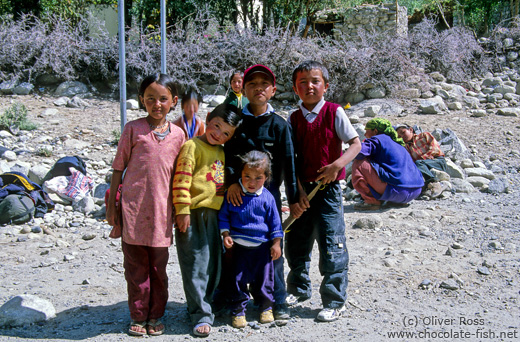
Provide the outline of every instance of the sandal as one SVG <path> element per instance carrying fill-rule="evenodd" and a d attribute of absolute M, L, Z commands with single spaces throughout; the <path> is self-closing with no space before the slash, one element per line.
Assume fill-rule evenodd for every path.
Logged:
<path fill-rule="evenodd" d="M 195 325 L 193 329 L 193 334 L 198 337 L 208 337 L 211 332 L 211 325 L 208 323 L 199 323 Z M 207 333 L 198 331 L 197 329 L 204 326 L 207 326 L 209 329 Z"/>
<path fill-rule="evenodd" d="M 147 324 L 146 328 L 148 335 L 154 336 L 158 336 L 163 334 L 165 329 L 165 327 L 163 323 L 159 320 L 150 320 Z M 156 328 L 162 325 L 162 329 L 157 330 Z M 154 332 L 150 332 L 150 328 L 153 328 Z"/>
<path fill-rule="evenodd" d="M 147 332 L 146 325 L 147 327 L 147 322 L 145 321 L 139 322 L 131 320 L 130 327 L 128 331 L 128 334 L 132 336 L 144 336 Z M 143 331 L 132 330 L 132 326 L 133 327 L 141 328 L 142 330 Z"/>

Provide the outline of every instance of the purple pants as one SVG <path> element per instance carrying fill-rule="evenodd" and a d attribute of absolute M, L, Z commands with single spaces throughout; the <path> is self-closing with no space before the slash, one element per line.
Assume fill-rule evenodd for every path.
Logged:
<path fill-rule="evenodd" d="M 274 287 L 274 268 L 270 253 L 271 242 L 266 242 L 257 247 L 245 247 L 235 243 L 232 248 L 233 252 L 232 269 L 231 273 L 235 283 L 231 285 L 230 291 L 232 310 L 233 316 L 240 316 L 245 315 L 246 308 L 249 298 L 248 284 L 250 284 L 249 288 L 252 295 L 261 312 L 271 309 L 274 301 L 273 297 Z"/>
<path fill-rule="evenodd" d="M 164 314 L 168 298 L 168 280 L 166 269 L 169 256 L 169 252 L 167 247 L 152 247 L 133 245 L 122 242 L 122 248 L 124 256 L 124 260 L 125 278 L 127 282 L 128 302 L 131 319 L 138 322 L 161 318 Z"/>

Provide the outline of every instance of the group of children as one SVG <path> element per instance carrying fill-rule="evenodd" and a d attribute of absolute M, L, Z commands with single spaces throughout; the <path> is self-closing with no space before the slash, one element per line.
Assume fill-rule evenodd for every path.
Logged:
<path fill-rule="evenodd" d="M 324 100 L 328 85 L 328 70 L 318 62 L 306 61 L 293 71 L 293 89 L 301 100 L 300 108 L 286 120 L 276 114 L 269 101 L 276 91 L 275 74 L 265 65 L 255 65 L 231 76 L 230 82 L 233 92 L 227 100 L 207 115 L 205 128 L 195 115 L 200 99 L 194 92 L 188 92 L 181 99 L 183 115 L 175 124 L 166 121 L 166 115 L 177 104 L 177 92 L 171 77 L 161 74 L 146 77 L 139 88 L 139 100 L 149 116 L 128 123 L 124 128 L 113 164 L 114 170 L 107 207 L 107 220 L 110 225 L 122 224 L 122 246 L 131 320 L 129 335 L 161 335 L 166 329 L 159 319 L 163 316 L 168 296 L 168 280 L 166 268 L 175 222 L 175 241 L 187 305 L 195 336 L 209 336 L 214 319 L 215 303 L 222 303 L 230 308 L 233 328 L 242 328 L 247 325 L 246 306 L 251 296 L 260 311 L 259 323 L 290 319 L 288 306 L 312 297 L 309 270 L 312 247 L 316 239 L 319 249 L 319 269 L 323 278 L 320 290 L 323 307 L 316 319 L 326 322 L 336 320 L 345 311 L 348 265 L 342 195 L 339 181 L 345 178 L 345 167 L 360 152 L 361 144 L 342 107 Z M 284 183 L 291 216 L 298 219 L 284 236 L 281 223 L 281 184 Z M 321 187 L 311 203 L 307 195 L 318 183 Z M 285 285 L 283 248 L 290 270 Z M 122 183 L 119 205 L 122 213 L 119 218 L 116 193 Z M 342 143 L 349 143 L 349 148 L 343 154 Z"/>

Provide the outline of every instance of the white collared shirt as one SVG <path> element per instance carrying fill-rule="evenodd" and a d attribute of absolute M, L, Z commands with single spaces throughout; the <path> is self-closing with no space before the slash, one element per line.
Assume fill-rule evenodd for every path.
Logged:
<path fill-rule="evenodd" d="M 258 115 L 258 117 L 270 114 L 274 112 L 275 111 L 273 107 L 272 107 L 270 103 L 267 103 L 267 111 L 264 113 L 260 115 Z M 242 111 L 244 115 L 254 116 L 254 114 L 249 111 L 249 106 L 245 106 Z"/>
<path fill-rule="evenodd" d="M 336 112 L 334 125 L 335 127 L 336 133 L 343 142 L 347 142 L 354 138 L 359 136 L 358 134 L 350 122 L 343 108 L 339 106 Z M 304 107 L 303 103 L 300 99 L 299 106 L 303 115 L 308 122 L 311 123 L 316 119 L 325 103 L 323 96 L 322 98 L 314 108 L 310 111 Z M 290 124 L 292 113 L 287 120 Z"/>

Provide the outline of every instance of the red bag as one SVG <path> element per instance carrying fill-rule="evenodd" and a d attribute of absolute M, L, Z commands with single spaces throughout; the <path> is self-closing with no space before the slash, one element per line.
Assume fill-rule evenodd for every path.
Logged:
<path fill-rule="evenodd" d="M 113 227 L 109 235 L 110 238 L 120 238 L 122 235 L 122 228 L 123 224 L 122 213 L 122 207 L 120 201 L 122 186 L 122 184 L 120 184 L 116 195 L 116 209 L 117 213 L 114 226 Z M 108 188 L 105 194 L 105 206 L 108 207 L 108 202 L 110 191 Z"/>

